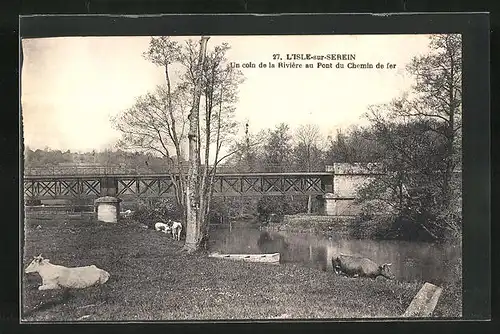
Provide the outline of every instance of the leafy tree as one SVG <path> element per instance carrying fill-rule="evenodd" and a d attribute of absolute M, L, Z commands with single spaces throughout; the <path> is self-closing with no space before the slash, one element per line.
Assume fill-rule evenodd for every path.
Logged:
<path fill-rule="evenodd" d="M 461 114 L 462 98 L 462 56 L 461 35 L 457 34 L 445 34 L 430 36 L 430 43 L 431 53 L 421 57 L 415 57 L 407 69 L 409 73 L 413 75 L 416 81 L 414 88 L 414 98 L 408 101 L 401 101 L 402 107 L 399 114 L 405 117 L 410 117 L 427 121 L 429 129 L 435 132 L 445 140 L 446 155 L 441 195 L 446 206 L 454 195 L 451 184 L 455 167 L 461 162 L 461 140 L 462 118 Z"/>
<path fill-rule="evenodd" d="M 360 201 L 370 208 L 371 212 L 380 212 L 382 207 L 399 220 L 410 222 L 425 230 L 433 239 L 453 238 L 458 240 L 461 236 L 461 181 L 454 171 L 460 162 L 461 114 L 461 58 L 460 35 L 433 35 L 430 40 L 431 53 L 422 57 L 415 57 L 407 69 L 415 77 L 416 83 L 411 90 L 387 104 L 370 107 L 367 116 L 371 123 L 372 137 L 382 151 L 381 160 L 388 173 L 386 177 L 380 177 L 360 190 Z"/>
<path fill-rule="evenodd" d="M 336 137 L 330 136 L 328 138 L 328 147 L 326 155 L 326 160 L 327 164 L 332 164 L 336 162 L 345 163 L 367 163 L 379 161 L 381 158 L 381 153 L 378 144 L 374 139 L 371 127 L 366 127 L 352 126 L 347 131 L 337 130 Z"/>

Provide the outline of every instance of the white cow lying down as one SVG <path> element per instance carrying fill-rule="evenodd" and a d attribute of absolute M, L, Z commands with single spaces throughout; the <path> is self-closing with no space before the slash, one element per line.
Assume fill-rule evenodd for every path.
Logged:
<path fill-rule="evenodd" d="M 59 265 L 51 264 L 49 259 L 43 259 L 41 255 L 35 257 L 25 270 L 25 273 L 31 273 L 38 272 L 42 279 L 42 285 L 38 287 L 38 290 L 48 290 L 65 288 L 66 289 L 71 288 L 80 289 L 103 284 L 107 282 L 110 276 L 108 272 L 93 265 L 82 267 L 74 267 L 70 268 Z"/>

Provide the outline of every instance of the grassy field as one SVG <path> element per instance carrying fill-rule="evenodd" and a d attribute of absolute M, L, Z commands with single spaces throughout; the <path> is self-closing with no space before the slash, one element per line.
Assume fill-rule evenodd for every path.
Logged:
<path fill-rule="evenodd" d="M 283 264 L 276 266 L 263 264 L 238 262 L 209 258 L 204 255 L 187 255 L 179 251 L 184 241 L 174 241 L 170 236 L 145 228 L 133 223 L 103 224 L 91 220 L 43 219 L 30 218 L 26 221 L 23 266 L 26 267 L 33 257 L 41 253 L 53 263 L 70 267 L 94 264 L 110 273 L 112 278 L 106 283 L 105 296 L 101 297 L 97 288 L 72 291 L 69 299 L 63 299 L 61 291 L 37 291 L 42 279 L 36 274 L 23 274 L 22 300 L 22 319 L 26 321 L 59 321 L 76 320 L 87 321 L 221 319 L 338 318 L 397 317 L 402 314 L 423 283 L 404 283 L 382 279 L 351 279 L 296 264 Z M 453 317 L 461 314 L 458 288 L 445 288 L 435 311 L 435 316 Z"/>

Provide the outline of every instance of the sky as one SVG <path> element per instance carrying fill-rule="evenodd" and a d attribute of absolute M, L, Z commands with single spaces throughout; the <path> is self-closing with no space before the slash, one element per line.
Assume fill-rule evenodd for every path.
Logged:
<path fill-rule="evenodd" d="M 363 121 L 362 116 L 369 105 L 389 102 L 411 87 L 413 81 L 403 70 L 413 57 L 426 54 L 428 50 L 428 35 L 322 35 L 318 36 L 212 36 L 208 42 L 208 50 L 226 41 L 231 47 L 227 54 L 229 61 L 240 64 L 251 62 L 256 64 L 256 68 L 240 68 L 246 80 L 239 88 L 239 100 L 236 106 L 236 120 L 248 123 L 252 132 L 274 127 L 281 122 L 287 122 L 293 130 L 303 124 L 316 124 L 325 136 Z M 113 146 L 120 134 L 111 127 L 110 118 L 131 107 L 135 99 L 165 82 L 164 71 L 143 58 L 142 53 L 147 50 L 150 37 L 70 37 L 27 39 L 22 41 L 24 56 L 21 78 L 21 95 L 24 143 L 32 149 L 48 147 L 52 149 L 79 151 L 101 150 Z M 257 64 L 273 62 L 273 54 L 279 54 L 283 59 L 286 54 L 356 54 L 355 61 L 339 61 L 346 67 L 342 69 L 334 68 L 337 61 L 323 60 L 322 63 L 333 63 L 333 68 L 316 68 L 318 60 L 286 61 L 302 64 L 302 68 L 259 68 Z M 374 69 L 346 69 L 348 62 L 360 64 L 373 63 Z M 385 66 L 388 62 L 396 65 L 394 69 L 378 69 L 374 66 L 379 62 Z M 171 38 L 180 42 L 188 39 L 199 40 L 198 36 Z M 306 63 L 313 63 L 314 69 L 304 68 Z"/>

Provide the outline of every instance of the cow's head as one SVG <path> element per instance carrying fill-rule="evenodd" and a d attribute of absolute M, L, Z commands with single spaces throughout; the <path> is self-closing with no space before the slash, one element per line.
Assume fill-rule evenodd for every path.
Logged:
<path fill-rule="evenodd" d="M 337 256 L 332 258 L 332 265 L 333 269 L 336 274 L 340 274 L 341 272 L 341 262 L 340 257 Z"/>
<path fill-rule="evenodd" d="M 47 259 L 43 259 L 42 255 L 41 254 L 39 255 L 34 257 L 34 258 L 30 264 L 29 264 L 25 270 L 25 273 L 30 273 L 37 272 L 39 269 L 40 265 L 42 265 L 46 263 L 48 263 L 49 260 Z"/>
<path fill-rule="evenodd" d="M 390 271 L 390 266 L 393 264 L 391 263 L 385 263 L 379 266 L 380 275 L 388 279 L 394 279 L 394 277 Z"/>

